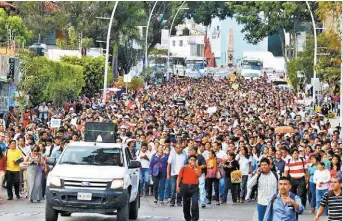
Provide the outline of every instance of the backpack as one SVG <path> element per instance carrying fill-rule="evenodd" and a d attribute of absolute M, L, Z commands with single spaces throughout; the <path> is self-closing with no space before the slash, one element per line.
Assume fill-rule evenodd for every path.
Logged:
<path fill-rule="evenodd" d="M 277 193 L 273 195 L 271 200 L 270 202 L 271 204 L 269 212 L 273 213 L 273 204 L 275 200 L 277 197 L 278 193 Z M 295 197 L 296 195 L 294 193 L 290 192 L 290 198 L 295 201 Z M 272 217 L 274 216 L 271 215 L 268 220 L 268 221 L 272 221 Z M 298 215 L 296 216 L 298 217 Z M 298 218 L 296 219 L 298 220 Z"/>
<path fill-rule="evenodd" d="M 278 183 L 278 178 L 279 180 L 277 173 L 274 171 L 269 171 L 272 172 L 276 179 L 277 183 Z M 259 180 L 262 173 L 260 173 L 257 178 L 256 186 L 258 187 Z"/>

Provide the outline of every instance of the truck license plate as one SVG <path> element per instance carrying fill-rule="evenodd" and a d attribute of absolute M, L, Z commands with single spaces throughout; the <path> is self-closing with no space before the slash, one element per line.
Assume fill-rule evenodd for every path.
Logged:
<path fill-rule="evenodd" d="M 78 193 L 77 196 L 77 200 L 88 201 L 90 201 L 92 198 L 92 193 Z"/>

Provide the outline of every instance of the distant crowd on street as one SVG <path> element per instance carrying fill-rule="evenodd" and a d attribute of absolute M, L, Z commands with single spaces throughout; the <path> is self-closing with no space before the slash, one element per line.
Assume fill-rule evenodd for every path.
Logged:
<path fill-rule="evenodd" d="M 49 157 L 58 158 L 69 143 L 84 140 L 86 122 L 112 122 L 117 125 L 118 131 L 116 141 L 127 145 L 130 151 L 132 160 L 139 160 L 142 166 L 140 176 L 140 197 L 152 196 L 154 205 L 183 206 L 184 218 L 188 221 L 195 221 L 200 219 L 199 207 L 205 209 L 211 204 L 221 207 L 232 203 L 236 209 L 252 201 L 257 201 L 258 221 L 280 220 L 284 221 L 301 220 L 301 215 L 306 208 L 313 214 L 313 220 L 319 220 L 320 215 L 328 215 L 328 220 L 342 220 L 342 141 L 339 136 L 340 128 L 332 128 L 327 118 L 326 108 L 330 106 L 338 115 L 339 95 L 327 96 L 320 98 L 321 112 L 312 114 L 304 110 L 305 106 L 297 104 L 297 93 L 293 90 L 283 90 L 262 78 L 254 80 L 248 80 L 238 77 L 234 79 L 214 79 L 210 77 L 195 79 L 173 77 L 170 81 L 139 91 L 132 91 L 125 95 L 110 91 L 107 102 L 102 102 L 99 94 L 89 98 L 84 96 L 74 101 L 67 101 L 62 110 L 55 107 L 53 102 L 27 107 L 20 116 L 19 108 L 13 108 L 5 119 L 1 114 L 0 127 L 0 181 L 7 190 L 7 200 L 26 198 L 31 202 L 43 200 L 45 195 L 46 178 L 51 168 L 46 165 L 45 160 Z M 61 119 L 61 125 L 56 128 L 51 125 L 51 119 Z M 3 193 L 0 187 L 0 200 Z"/>

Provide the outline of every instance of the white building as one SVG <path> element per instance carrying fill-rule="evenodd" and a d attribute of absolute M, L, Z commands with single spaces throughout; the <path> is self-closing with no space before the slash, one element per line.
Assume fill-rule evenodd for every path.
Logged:
<path fill-rule="evenodd" d="M 185 19 L 184 23 L 175 26 L 176 31 L 176 35 L 171 37 L 169 42 L 169 29 L 162 30 L 161 39 L 161 44 L 156 45 L 156 48 L 161 49 L 168 49 L 168 41 L 170 46 L 171 57 L 175 57 L 184 58 L 193 56 L 202 57 L 204 56 L 204 36 L 206 31 L 206 27 L 200 24 L 196 24 L 193 19 Z M 184 32 L 188 32 L 187 35 L 184 35 Z"/>

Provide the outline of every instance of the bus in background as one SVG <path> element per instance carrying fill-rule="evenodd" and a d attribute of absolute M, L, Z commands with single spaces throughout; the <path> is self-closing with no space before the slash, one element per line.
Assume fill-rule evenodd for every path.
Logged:
<path fill-rule="evenodd" d="M 186 67 L 186 76 L 192 78 L 199 78 L 205 76 L 205 75 L 207 71 L 207 65 L 206 58 L 204 57 L 188 57 L 185 59 Z"/>

